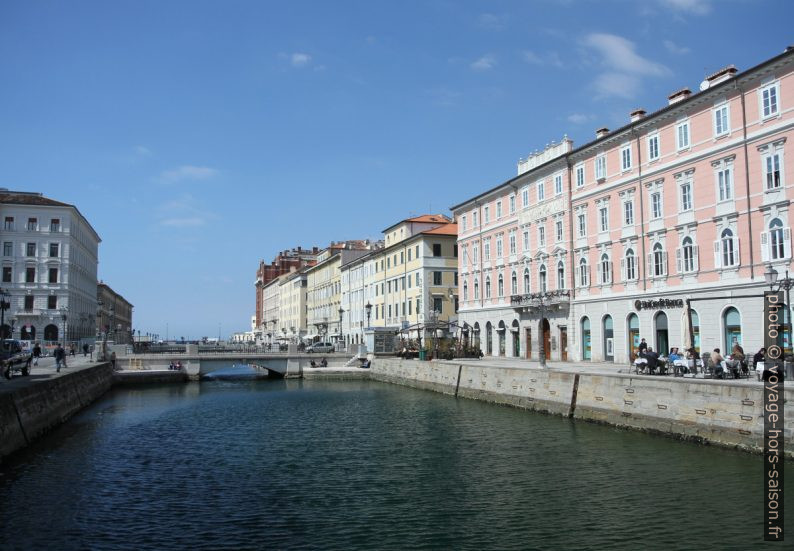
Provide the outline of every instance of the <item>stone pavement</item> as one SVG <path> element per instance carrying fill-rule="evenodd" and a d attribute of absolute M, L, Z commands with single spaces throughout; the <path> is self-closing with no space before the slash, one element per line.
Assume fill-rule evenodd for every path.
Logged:
<path fill-rule="evenodd" d="M 19 373 L 15 373 L 10 381 L 0 375 L 0 393 L 18 389 L 33 384 L 44 379 L 49 379 L 59 377 L 68 373 L 87 368 L 98 363 L 90 356 L 83 357 L 81 354 L 72 357 L 68 355 L 66 361 L 67 367 L 61 369 L 60 374 L 56 370 L 54 357 L 44 357 L 39 359 L 38 366 L 31 366 L 31 370 L 29 376 L 23 376 Z"/>

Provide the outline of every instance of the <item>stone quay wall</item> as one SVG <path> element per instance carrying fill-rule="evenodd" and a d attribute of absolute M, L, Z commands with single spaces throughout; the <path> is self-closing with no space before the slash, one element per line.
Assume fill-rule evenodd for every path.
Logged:
<path fill-rule="evenodd" d="M 622 375 L 606 375 L 533 368 L 513 368 L 489 365 L 485 363 L 425 362 L 387 358 L 376 358 L 370 369 L 372 379 L 463 397 L 523 408 L 530 410 L 669 436 L 674 438 L 758 452 L 763 450 L 763 391 L 761 383 Z M 794 410 L 786 416 L 785 428 L 786 456 L 794 459 Z M 784 391 L 784 398 L 788 404 L 794 404 L 794 389 L 787 387 Z"/>
<path fill-rule="evenodd" d="M 53 428 L 63 423 L 79 411 L 92 403 L 110 389 L 113 383 L 113 372 L 110 363 L 103 363 L 61 375 L 0 393 L 0 460 L 13 452 L 23 448 Z"/>

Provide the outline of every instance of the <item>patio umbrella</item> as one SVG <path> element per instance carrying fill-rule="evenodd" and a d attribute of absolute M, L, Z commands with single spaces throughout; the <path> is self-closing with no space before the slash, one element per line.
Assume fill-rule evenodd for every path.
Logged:
<path fill-rule="evenodd" d="M 682 347 L 686 350 L 690 348 L 691 335 L 690 331 L 689 322 L 689 307 L 685 304 L 684 310 L 681 321 Z"/>

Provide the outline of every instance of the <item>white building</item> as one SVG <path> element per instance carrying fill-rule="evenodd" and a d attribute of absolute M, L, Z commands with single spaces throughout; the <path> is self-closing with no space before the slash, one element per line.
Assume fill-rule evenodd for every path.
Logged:
<path fill-rule="evenodd" d="M 75 206 L 47 198 L 40 193 L 18 192 L 0 189 L 0 218 L 3 222 L 0 238 L 2 242 L 2 288 L 6 295 L 5 301 L 9 303 L 1 331 L 4 336 L 12 333 L 16 339 L 52 341 L 76 341 L 94 337 L 97 306 L 97 276 L 99 236 Z"/>

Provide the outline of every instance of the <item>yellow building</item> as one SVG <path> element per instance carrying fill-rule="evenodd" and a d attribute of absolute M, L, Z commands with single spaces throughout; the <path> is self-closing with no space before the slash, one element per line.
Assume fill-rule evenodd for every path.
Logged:
<path fill-rule="evenodd" d="M 279 332 L 282 337 L 289 342 L 296 343 L 308 334 L 307 327 L 306 307 L 307 281 L 306 268 L 282 276 L 279 295 L 280 301 Z"/>

